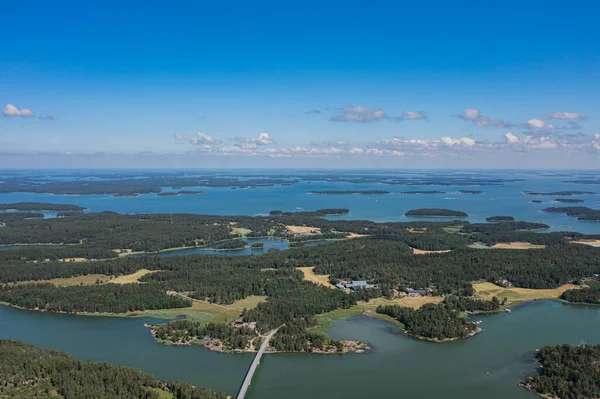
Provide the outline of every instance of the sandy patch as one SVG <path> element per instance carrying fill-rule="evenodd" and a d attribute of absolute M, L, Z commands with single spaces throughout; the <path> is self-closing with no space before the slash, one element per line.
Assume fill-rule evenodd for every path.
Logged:
<path fill-rule="evenodd" d="M 297 269 L 302 271 L 304 275 L 305 280 L 330 288 L 336 288 L 329 281 L 329 275 L 318 275 L 314 273 L 314 267 L 298 267 Z"/>
<path fill-rule="evenodd" d="M 119 254 L 126 254 L 131 253 L 134 251 L 131 249 L 113 249 L 113 251 Z"/>
<path fill-rule="evenodd" d="M 570 241 L 571 243 L 575 244 L 590 245 L 588 246 L 600 247 L 600 240 L 589 240 L 585 239 L 587 240 L 578 240 Z"/>
<path fill-rule="evenodd" d="M 434 254 L 448 253 L 452 251 L 450 250 L 440 250 L 434 251 L 422 250 L 414 248 L 412 248 L 413 252 L 413 254 L 419 255 Z"/>
<path fill-rule="evenodd" d="M 545 248 L 545 245 L 537 245 L 526 242 L 511 242 L 509 243 L 498 243 L 492 246 L 492 248 L 499 249 L 513 249 L 518 250 L 537 249 L 541 249 Z"/>
<path fill-rule="evenodd" d="M 85 258 L 80 257 L 76 258 L 68 258 L 60 259 L 57 261 L 64 262 L 82 262 L 88 260 Z"/>
<path fill-rule="evenodd" d="M 349 233 L 350 234 L 346 237 L 350 239 L 356 238 L 367 237 L 370 235 L 365 234 Z"/>

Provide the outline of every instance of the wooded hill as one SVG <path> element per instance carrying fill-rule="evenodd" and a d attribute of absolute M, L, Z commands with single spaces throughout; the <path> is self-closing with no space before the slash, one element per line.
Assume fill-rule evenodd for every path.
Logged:
<path fill-rule="evenodd" d="M 194 387 L 190 384 L 172 381 L 164 381 L 134 368 L 94 362 L 82 362 L 63 352 L 52 349 L 43 349 L 18 341 L 0 340 L 0 398 L 45 398 L 58 397 L 66 399 L 92 398 L 97 399 L 158 399 L 170 397 L 181 399 L 224 399 L 228 397 L 223 393 L 218 393 L 208 389 Z"/>

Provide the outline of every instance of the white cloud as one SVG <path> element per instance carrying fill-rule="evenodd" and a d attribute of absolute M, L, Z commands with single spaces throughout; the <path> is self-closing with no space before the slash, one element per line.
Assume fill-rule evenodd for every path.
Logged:
<path fill-rule="evenodd" d="M 33 112 L 29 109 L 27 108 L 23 108 L 19 109 L 15 106 L 11 104 L 6 104 L 2 112 L 4 116 L 13 116 L 28 117 L 32 117 L 34 116 Z"/>
<path fill-rule="evenodd" d="M 426 113 L 422 111 L 414 112 L 416 111 L 405 110 L 403 113 L 406 118 L 406 119 L 413 120 L 427 119 Z"/>
<path fill-rule="evenodd" d="M 238 144 L 243 144 L 243 147 L 250 148 L 255 148 L 258 146 L 263 146 L 273 144 L 275 144 L 275 142 L 268 133 L 258 133 L 260 134 L 256 137 L 249 138 L 245 137 L 238 137 L 235 139 Z"/>
<path fill-rule="evenodd" d="M 513 144 L 518 144 L 520 141 L 520 139 L 516 136 L 510 132 L 507 132 L 504 136 L 506 140 L 507 143 L 512 145 Z"/>
<path fill-rule="evenodd" d="M 592 140 L 591 144 L 593 149 L 600 151 L 600 134 L 595 134 Z"/>
<path fill-rule="evenodd" d="M 584 117 L 578 113 L 574 112 L 552 112 L 547 114 L 543 117 L 546 119 L 551 119 L 570 120 L 583 120 L 586 118 Z"/>
<path fill-rule="evenodd" d="M 468 108 L 464 110 L 462 114 L 457 115 L 455 116 L 459 118 L 473 123 L 477 126 L 484 127 L 508 127 L 508 124 L 501 120 L 495 120 L 483 115 L 476 109 Z"/>
<path fill-rule="evenodd" d="M 547 124 L 543 121 L 539 119 L 530 119 L 525 123 L 525 127 L 527 128 L 536 129 L 556 129 L 556 126 L 552 124 L 551 123 Z"/>
<path fill-rule="evenodd" d="M 371 122 L 386 119 L 390 119 L 388 115 L 381 110 L 376 108 L 371 109 L 363 106 L 349 106 L 351 107 L 346 107 L 341 110 L 341 114 L 331 117 L 329 121 L 348 122 Z"/>
<path fill-rule="evenodd" d="M 196 137 L 192 137 L 182 134 L 175 134 L 174 136 L 176 140 L 181 141 L 186 141 L 191 144 L 198 145 L 203 145 L 210 146 L 221 145 L 222 141 L 212 136 L 200 132 L 196 132 Z"/>

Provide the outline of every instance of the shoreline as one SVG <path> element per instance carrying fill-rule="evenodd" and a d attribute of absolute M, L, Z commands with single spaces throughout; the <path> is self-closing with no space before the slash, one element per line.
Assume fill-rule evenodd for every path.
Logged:
<path fill-rule="evenodd" d="M 205 339 L 195 338 L 187 342 L 177 341 L 175 342 L 167 340 L 156 338 L 156 331 L 152 325 L 144 323 L 144 327 L 150 329 L 150 333 L 155 341 L 160 345 L 169 346 L 187 346 L 198 345 L 202 346 L 206 349 L 211 351 L 229 354 L 242 353 L 257 353 L 258 351 L 253 344 L 249 347 L 242 349 L 225 349 L 222 340 L 214 338 L 203 338 Z M 338 354 L 338 355 L 354 353 L 364 353 L 372 348 L 363 342 L 351 340 L 339 340 L 343 345 L 343 349 L 341 352 L 334 349 L 328 350 L 316 348 L 310 351 L 279 351 L 274 349 L 269 345 L 265 351 L 265 354 L 307 353 L 312 354 L 320 354 L 324 355 L 331 354 Z M 264 336 L 260 335 L 256 338 L 264 339 Z"/>

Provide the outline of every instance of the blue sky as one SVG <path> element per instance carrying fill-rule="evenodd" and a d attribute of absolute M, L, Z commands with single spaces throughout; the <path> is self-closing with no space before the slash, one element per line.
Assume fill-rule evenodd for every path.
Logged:
<path fill-rule="evenodd" d="M 591 1 L 350 2 L 174 2 L 157 7 L 150 2 L 106 2 L 33 1 L 4 3 L 0 17 L 0 111 L 0 167 L 396 167 L 482 167 L 600 168 L 600 30 L 597 19 L 600 6 Z"/>

